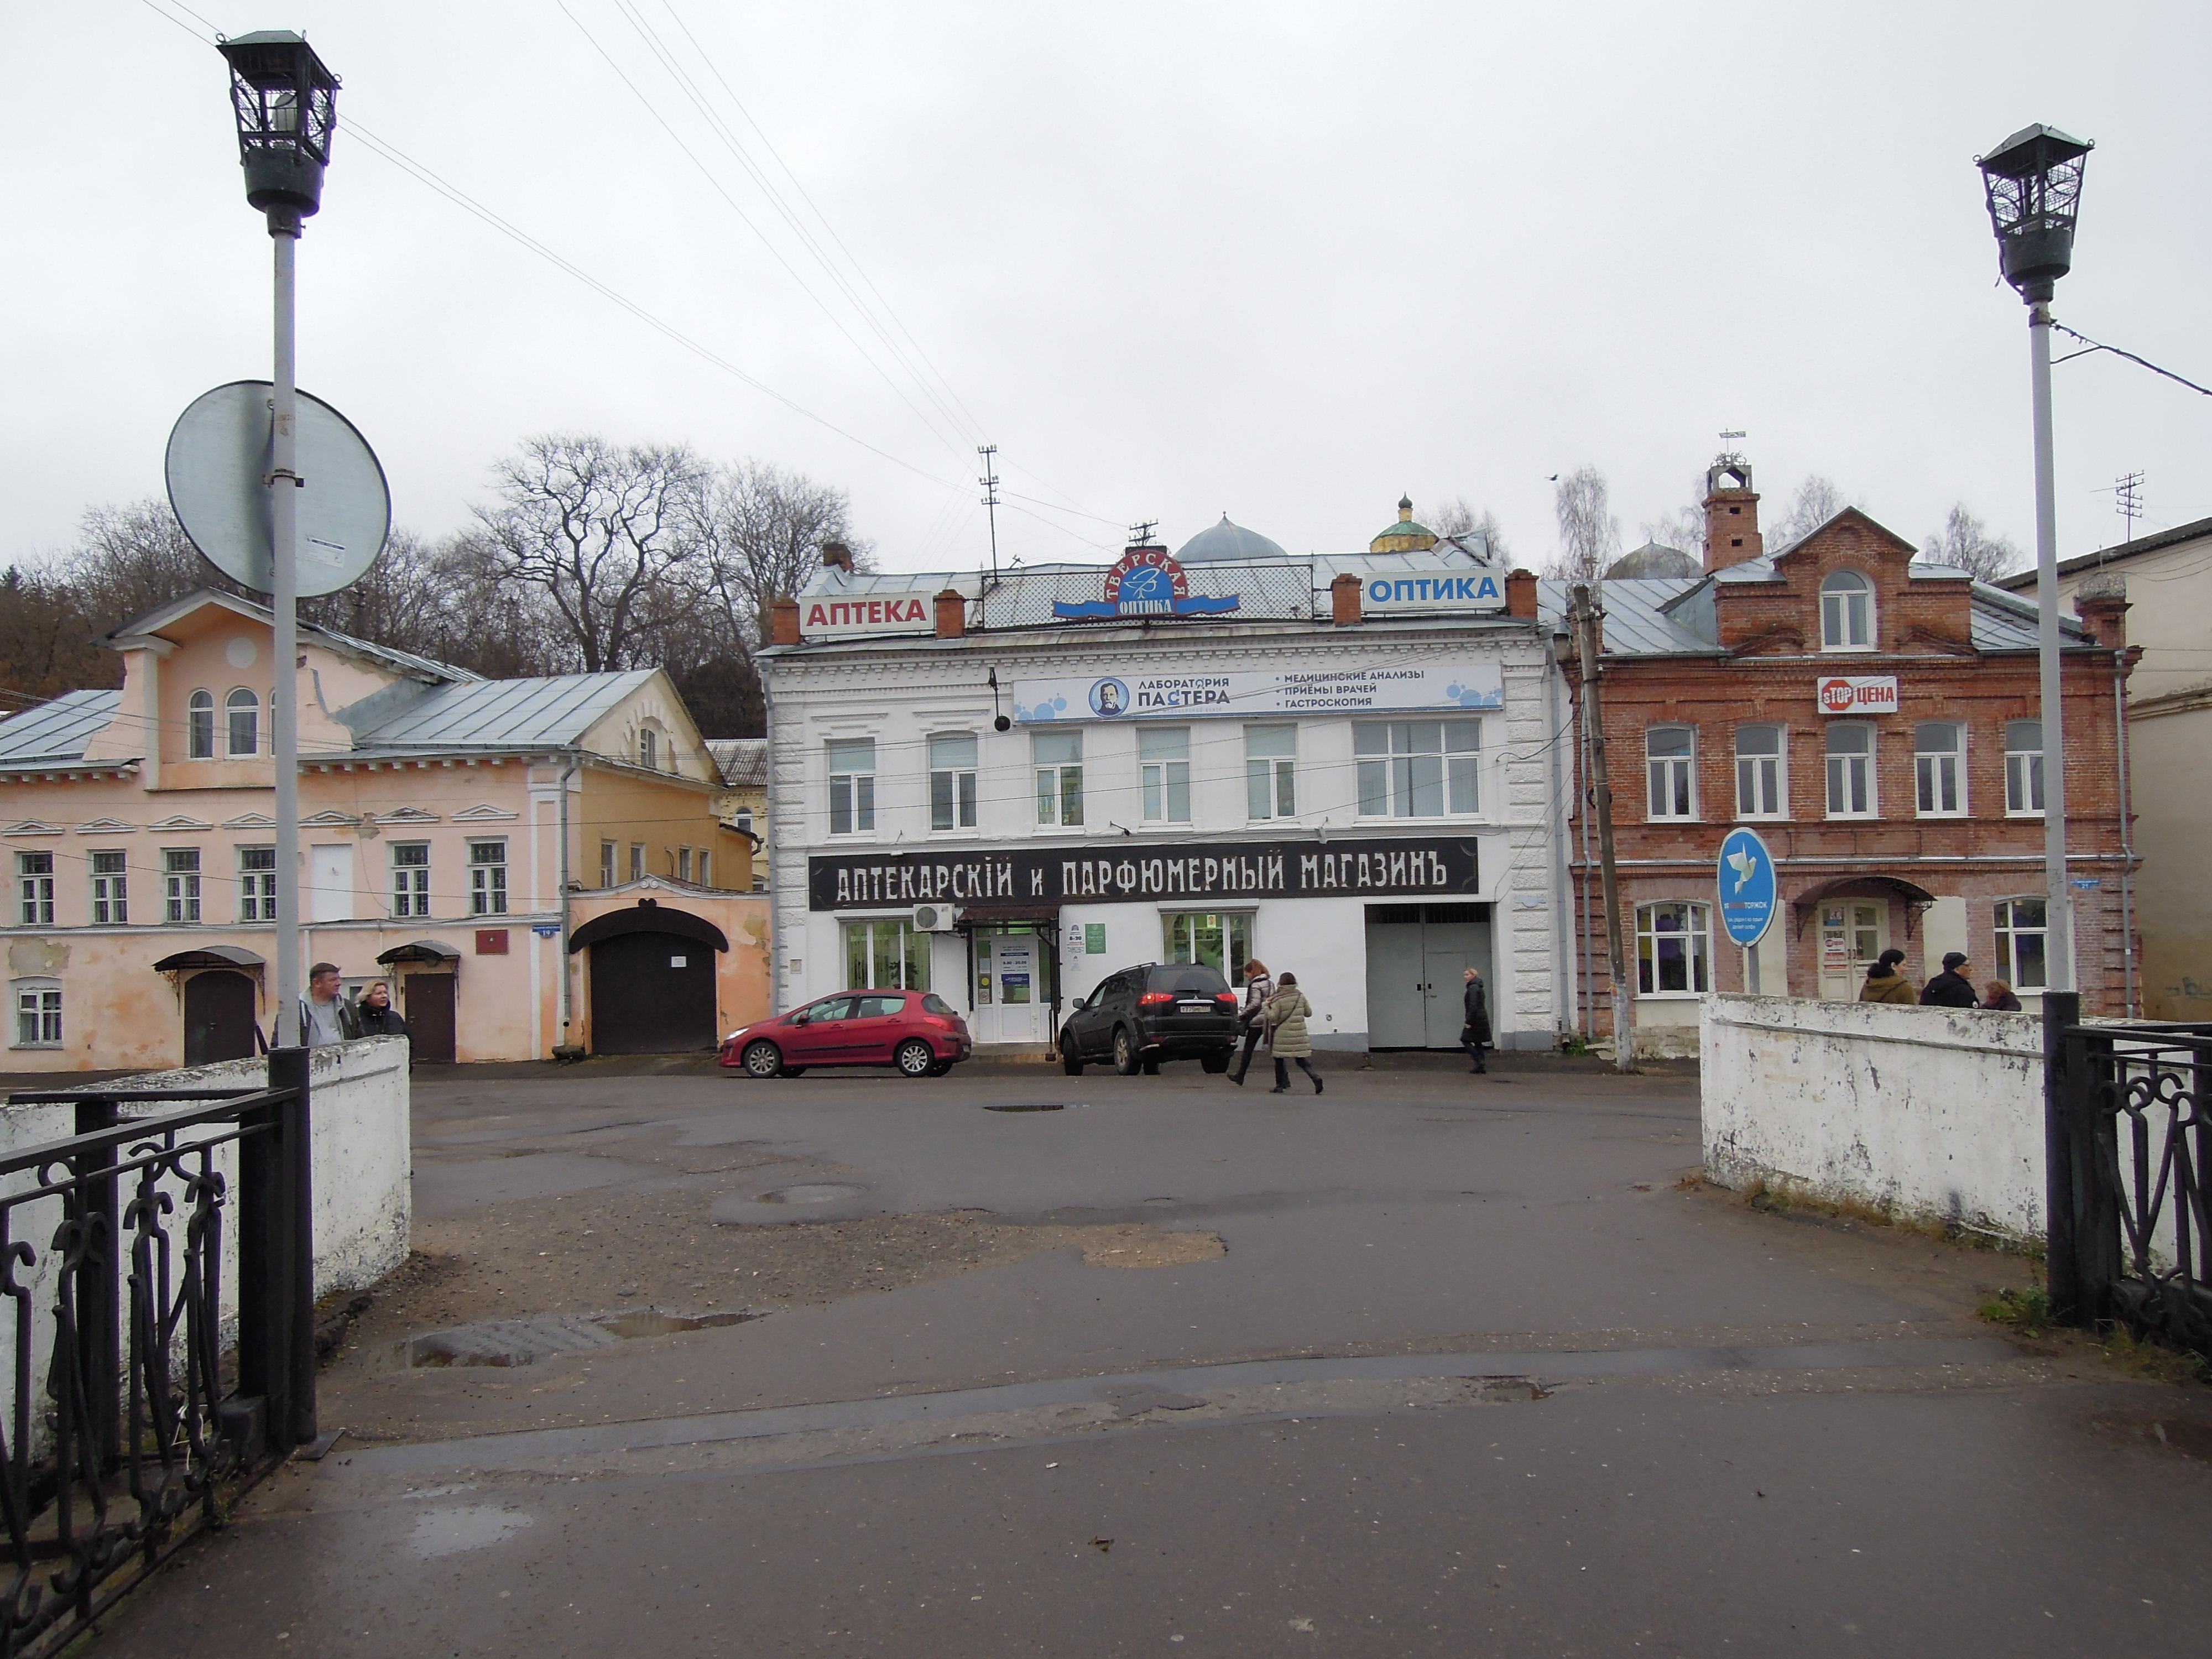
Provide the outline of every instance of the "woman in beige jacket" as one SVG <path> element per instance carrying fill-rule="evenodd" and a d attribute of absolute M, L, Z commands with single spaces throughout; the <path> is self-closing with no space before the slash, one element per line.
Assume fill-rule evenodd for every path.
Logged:
<path fill-rule="evenodd" d="M 1267 1000 L 1263 1015 L 1267 1029 L 1269 1047 L 1274 1066 L 1275 1085 L 1270 1093 L 1287 1093 L 1290 1084 L 1286 1062 L 1293 1059 L 1312 1082 L 1316 1096 L 1323 1091 L 1324 1085 L 1310 1058 L 1313 1052 L 1305 1019 L 1315 1011 L 1297 987 L 1296 975 L 1286 971 L 1278 978 L 1276 993 Z"/>

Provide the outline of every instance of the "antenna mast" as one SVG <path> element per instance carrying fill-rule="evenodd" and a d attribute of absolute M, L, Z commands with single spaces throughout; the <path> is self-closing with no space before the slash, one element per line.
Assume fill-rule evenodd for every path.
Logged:
<path fill-rule="evenodd" d="M 983 459 L 984 471 L 977 482 L 985 487 L 986 494 L 981 500 L 988 513 L 991 556 L 991 578 L 994 587 L 999 581 L 998 554 L 995 532 L 995 507 L 1000 504 L 997 492 L 1000 481 L 995 470 L 996 444 L 978 446 L 977 453 Z"/>
<path fill-rule="evenodd" d="M 2116 498 L 2116 510 L 2124 519 L 2126 527 L 2126 541 L 2134 540 L 2133 525 L 2143 512 L 2141 493 L 2144 475 L 2140 471 L 2134 471 L 2117 478 L 2112 489 Z"/>

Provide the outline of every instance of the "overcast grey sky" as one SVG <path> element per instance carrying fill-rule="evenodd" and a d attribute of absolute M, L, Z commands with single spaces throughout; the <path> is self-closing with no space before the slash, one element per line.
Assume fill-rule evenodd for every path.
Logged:
<path fill-rule="evenodd" d="M 1029 559 L 1105 557 L 1140 517 L 1176 545 L 1224 511 L 1296 550 L 1363 546 L 1405 491 L 1493 507 L 1523 562 L 1553 550 L 1549 475 L 1589 462 L 1608 474 L 1625 532 L 1686 501 L 1723 428 L 1740 428 L 1771 508 L 1814 471 L 1915 541 L 1961 498 L 2026 548 L 2033 535 L 2023 307 L 2001 286 L 1972 156 L 2034 119 L 2094 138 L 2075 274 L 2059 288 L 2060 319 L 2212 385 L 2212 310 L 2204 306 L 2212 9 L 2199 3 L 1515 4 L 797 5 L 713 0 L 569 0 L 526 3 L 191 0 L 214 28 L 303 27 L 345 85 L 325 204 L 301 249 L 301 384 L 347 411 L 381 453 L 399 521 L 434 535 L 463 523 L 492 459 L 526 433 L 575 428 L 778 461 L 846 487 L 887 568 L 973 565 L 986 546 L 972 445 L 994 440 L 1014 504 L 1000 516 L 1001 550 Z M 64 545 L 86 506 L 156 492 L 168 426 L 210 385 L 268 374 L 268 240 L 243 201 L 220 60 L 179 0 L 0 1 L 4 304 L 2 562 Z M 2062 553 L 2118 540 L 2109 485 L 2140 469 L 2152 527 L 2212 514 L 2212 402 L 2103 355 L 2057 370 Z M 943 413 L 886 351 L 654 52 L 658 44 L 801 216 L 810 199 L 944 381 Z M 789 404 L 699 356 L 374 154 L 357 123 Z"/>

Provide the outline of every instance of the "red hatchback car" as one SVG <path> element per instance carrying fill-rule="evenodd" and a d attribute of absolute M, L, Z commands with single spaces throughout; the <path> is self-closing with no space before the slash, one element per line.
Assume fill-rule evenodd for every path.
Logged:
<path fill-rule="evenodd" d="M 720 1064 L 757 1079 L 798 1076 L 811 1066 L 890 1065 L 908 1078 L 942 1076 L 970 1054 L 973 1046 L 968 1028 L 953 1006 L 933 993 L 876 990 L 836 994 L 732 1033 L 720 1046 Z"/>

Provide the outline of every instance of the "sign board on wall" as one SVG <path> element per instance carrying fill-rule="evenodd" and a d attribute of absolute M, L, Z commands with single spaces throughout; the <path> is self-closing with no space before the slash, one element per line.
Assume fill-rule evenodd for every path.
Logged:
<path fill-rule="evenodd" d="M 1505 707 L 1502 671 L 1497 664 L 1468 663 L 1460 665 L 1384 666 L 1335 671 L 1207 672 L 1194 663 L 1187 669 L 1133 671 L 1074 678 L 1016 681 L 1013 718 L 1019 723 L 1219 716 L 1237 717 L 1425 710 L 1498 710 Z"/>
<path fill-rule="evenodd" d="M 1895 714 L 1899 708 L 1899 682 L 1895 677 L 1857 677 L 1832 676 L 1820 679 L 1817 688 L 1817 705 L 1823 714 Z"/>
<path fill-rule="evenodd" d="M 801 635 L 807 638 L 855 638 L 934 633 L 933 598 L 930 593 L 916 591 L 846 597 L 828 594 L 808 596 L 799 599 Z"/>
<path fill-rule="evenodd" d="M 1469 572 L 1435 572 L 1415 575 L 1376 574 L 1364 580 L 1362 598 L 1363 613 L 1384 616 L 1418 615 L 1437 612 L 1503 611 L 1507 602 L 1502 578 L 1493 570 Z"/>
<path fill-rule="evenodd" d="M 1187 574 L 1163 547 L 1133 546 L 1105 573 L 1099 601 L 1054 602 L 1054 617 L 1064 619 L 1093 619 L 1131 616 L 1207 616 L 1225 614 L 1238 610 L 1241 599 L 1234 596 L 1202 596 L 1190 594 Z"/>
<path fill-rule="evenodd" d="M 1737 827 L 1724 838 L 1718 859 L 1717 880 L 1723 922 L 1728 937 L 1740 946 L 1757 945 L 1771 925 L 1777 908 L 1777 878 L 1771 855 L 1760 836 L 1750 829 Z"/>

